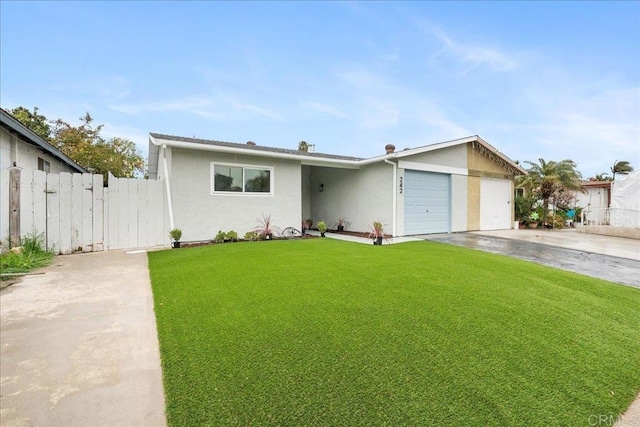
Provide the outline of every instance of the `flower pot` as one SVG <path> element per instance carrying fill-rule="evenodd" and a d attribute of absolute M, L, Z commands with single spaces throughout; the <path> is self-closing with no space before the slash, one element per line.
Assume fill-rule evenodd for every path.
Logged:
<path fill-rule="evenodd" d="M 375 245 L 382 245 L 382 241 L 383 239 L 381 236 L 379 237 L 374 238 L 373 243 Z"/>
<path fill-rule="evenodd" d="M 269 233 L 265 235 L 265 240 L 272 240 L 273 238 L 273 234 L 271 233 Z"/>
<path fill-rule="evenodd" d="M 532 229 L 534 229 L 538 228 L 538 223 L 536 222 L 530 222 L 529 224 L 529 228 Z"/>
<path fill-rule="evenodd" d="M 325 233 L 323 232 L 321 232 L 321 237 L 325 237 Z"/>
<path fill-rule="evenodd" d="M 338 225 L 337 227 L 337 231 L 339 232 L 343 232 L 344 230 L 344 226 L 342 225 Z"/>
<path fill-rule="evenodd" d="M 181 246 L 180 247 L 180 243 L 179 241 L 176 241 L 172 242 L 172 248 L 180 248 Z"/>

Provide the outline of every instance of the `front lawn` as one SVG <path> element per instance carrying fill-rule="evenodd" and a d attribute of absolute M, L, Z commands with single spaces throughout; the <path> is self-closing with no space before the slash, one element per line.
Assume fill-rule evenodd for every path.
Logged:
<path fill-rule="evenodd" d="M 431 242 L 414 242 L 380 247 L 323 239 L 226 244 L 148 253 L 159 334 L 169 425 L 217 425 L 452 425 L 505 426 L 589 425 L 595 416 L 615 416 L 624 411 L 640 390 L 640 290 L 497 255 Z"/>

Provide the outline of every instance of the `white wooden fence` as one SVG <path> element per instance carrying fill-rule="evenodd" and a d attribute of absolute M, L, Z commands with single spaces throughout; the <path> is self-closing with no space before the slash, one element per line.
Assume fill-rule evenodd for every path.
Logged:
<path fill-rule="evenodd" d="M 59 173 L 51 175 L 41 171 L 19 171 L 19 182 L 11 189 L 10 170 L 2 170 L 2 186 L 0 194 L 0 230 L 5 244 L 18 236 L 22 237 L 29 234 L 43 235 L 47 247 L 57 253 L 85 252 L 134 248 L 142 248 L 168 244 L 169 240 L 163 181 L 116 178 L 109 176 L 108 187 L 103 187 L 103 175 Z"/>

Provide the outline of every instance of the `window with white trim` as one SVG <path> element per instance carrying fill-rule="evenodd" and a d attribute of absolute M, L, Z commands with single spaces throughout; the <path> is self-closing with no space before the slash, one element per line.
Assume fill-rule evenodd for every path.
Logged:
<path fill-rule="evenodd" d="M 269 195 L 273 194 L 273 168 L 269 167 L 229 164 L 225 164 L 211 163 L 212 194 L 248 194 Z"/>

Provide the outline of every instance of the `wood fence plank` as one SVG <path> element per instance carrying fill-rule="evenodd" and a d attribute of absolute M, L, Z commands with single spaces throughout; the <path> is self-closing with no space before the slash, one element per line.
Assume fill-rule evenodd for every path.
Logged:
<path fill-rule="evenodd" d="M 0 186 L 1 184 L 0 193 L 0 239 L 3 241 L 9 241 L 10 236 L 9 227 L 9 214 L 10 208 L 9 204 L 10 174 L 9 169 L 0 169 Z"/>
<path fill-rule="evenodd" d="M 83 175 L 75 172 L 72 176 L 71 211 L 71 245 L 73 251 L 82 251 L 83 241 L 83 224 L 82 220 L 83 204 Z"/>
<path fill-rule="evenodd" d="M 139 247 L 138 240 L 138 218 L 137 216 L 139 203 L 138 202 L 138 180 L 134 179 L 128 179 L 128 212 L 127 217 L 129 221 L 129 225 L 128 248 L 134 248 Z"/>
<path fill-rule="evenodd" d="M 151 180 L 149 183 L 150 192 L 153 196 L 151 199 L 151 211 L 153 214 L 150 219 L 150 223 L 152 228 L 152 234 L 154 237 L 154 245 L 165 245 L 169 243 L 168 231 L 168 220 L 166 217 L 167 208 L 166 210 L 165 200 L 164 183 L 162 180 Z"/>
<path fill-rule="evenodd" d="M 137 247 L 149 247 L 149 229 L 148 225 L 152 215 L 149 208 L 149 201 L 150 195 L 147 180 L 138 180 L 137 184 L 138 196 L 138 210 L 137 214 L 138 222 L 138 236 Z"/>
<path fill-rule="evenodd" d="M 63 173 L 59 174 L 60 185 L 59 190 L 60 212 L 60 230 L 59 251 L 63 254 L 71 254 L 73 249 L 72 244 L 72 177 L 71 173 Z"/>
<path fill-rule="evenodd" d="M 46 235 L 47 231 L 47 208 L 46 185 L 46 173 L 43 171 L 33 171 L 33 193 L 32 218 L 32 226 L 30 230 L 24 227 L 23 226 L 21 232 L 23 236 L 27 234 L 40 235 L 44 238 L 45 244 L 48 240 Z"/>
<path fill-rule="evenodd" d="M 128 184 L 126 179 L 118 179 L 118 197 L 117 195 L 118 203 L 118 249 L 124 249 L 129 248 L 129 241 L 128 206 L 129 201 L 128 194 Z"/>
<path fill-rule="evenodd" d="M 0 203 L 0 206 L 7 206 L 7 219 L 9 222 L 7 225 L 7 235 L 9 238 L 9 246 L 11 247 L 20 245 L 21 223 L 21 177 L 22 171 L 17 168 L 13 168 L 6 174 L 7 182 L 7 191 L 3 188 L 1 189 L 3 196 L 6 194 L 7 204 Z M 5 177 L 3 169 L 3 178 L 1 182 L 5 182 L 4 177 Z M 28 191 L 29 191 L 29 188 L 24 188 Z"/>
<path fill-rule="evenodd" d="M 92 201 L 93 211 L 93 223 L 92 227 L 93 231 L 93 251 L 104 251 L 104 237 L 103 233 L 104 229 L 103 219 L 104 209 L 103 202 L 104 204 L 104 186 L 103 175 L 93 175 L 92 178 L 93 197 Z"/>
<path fill-rule="evenodd" d="M 93 251 L 93 234 L 92 230 L 93 220 L 93 209 L 92 202 L 93 198 L 92 175 L 90 174 L 82 174 L 82 227 L 83 233 L 82 248 L 83 252 L 89 252 Z"/>
<path fill-rule="evenodd" d="M 109 185 L 107 193 L 108 199 L 108 219 L 109 227 L 108 250 L 119 249 L 119 205 L 118 192 L 119 186 L 118 179 L 110 175 L 109 178 Z"/>
<path fill-rule="evenodd" d="M 59 252 L 60 230 L 60 211 L 59 188 L 59 174 L 46 174 L 46 193 L 47 212 L 46 221 L 47 237 L 46 248 L 53 251 L 57 255 Z"/>

